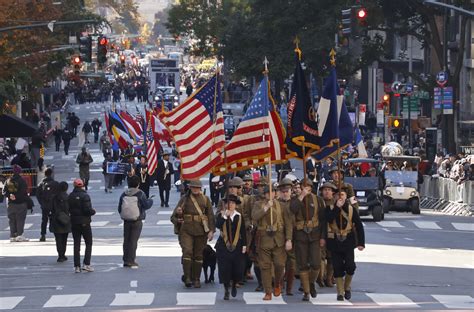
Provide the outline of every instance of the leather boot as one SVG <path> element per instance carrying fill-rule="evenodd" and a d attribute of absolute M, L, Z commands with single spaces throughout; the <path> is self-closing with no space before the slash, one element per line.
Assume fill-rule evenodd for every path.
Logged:
<path fill-rule="evenodd" d="M 337 300 L 340 301 L 344 301 L 344 281 L 342 277 L 338 277 L 336 278 L 337 296 Z"/>
<path fill-rule="evenodd" d="M 333 277 L 334 272 L 333 267 L 331 263 L 328 263 L 327 266 L 327 273 L 325 283 L 326 287 L 333 287 L 334 285 L 334 281 L 333 283 L 334 275 Z"/>
<path fill-rule="evenodd" d="M 277 297 L 281 295 L 281 287 L 282 283 L 281 283 L 283 275 L 283 271 L 284 270 L 275 268 L 274 273 L 275 271 L 274 284 L 274 291 L 273 293 L 275 297 Z"/>
<path fill-rule="evenodd" d="M 229 286 L 228 284 L 224 284 L 225 291 L 224 296 L 223 300 L 224 299 L 225 300 L 229 300 Z"/>
<path fill-rule="evenodd" d="M 194 284 L 194 288 L 201 288 L 200 279 L 202 267 L 202 262 L 198 261 L 193 261 L 192 271 L 193 275 L 192 279 L 193 279 Z"/>
<path fill-rule="evenodd" d="M 270 293 L 266 293 L 264 297 L 263 296 L 263 300 L 267 301 L 272 300 L 272 294 Z"/>
<path fill-rule="evenodd" d="M 192 261 L 187 259 L 183 259 L 182 261 L 183 265 L 184 281 L 185 286 L 189 288 L 192 287 Z"/>
<path fill-rule="evenodd" d="M 325 260 L 321 260 L 321 264 L 318 276 L 317 277 L 316 281 L 319 286 L 320 287 L 322 288 L 326 285 L 324 285 L 326 269 L 326 262 Z"/>
<path fill-rule="evenodd" d="M 350 300 L 351 298 L 351 284 L 353 275 L 350 275 L 346 274 L 344 281 L 344 297 L 346 300 Z"/>
<path fill-rule="evenodd" d="M 290 269 L 289 269 L 286 274 L 286 295 L 291 296 L 293 296 L 292 290 L 295 277 L 294 274 L 294 270 Z"/>
<path fill-rule="evenodd" d="M 304 295 L 303 297 L 303 301 L 309 301 L 310 286 L 309 279 L 309 272 L 307 271 L 300 271 L 300 279 L 302 286 Z"/>
<path fill-rule="evenodd" d="M 315 280 L 319 273 L 319 268 L 318 270 L 310 269 L 309 274 L 309 279 L 310 293 L 312 298 L 316 298 L 317 294 L 317 292 L 315 286 Z"/>

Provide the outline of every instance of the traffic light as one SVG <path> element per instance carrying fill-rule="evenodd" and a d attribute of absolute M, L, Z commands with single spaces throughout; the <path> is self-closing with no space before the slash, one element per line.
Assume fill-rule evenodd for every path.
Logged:
<path fill-rule="evenodd" d="M 399 118 L 393 118 L 392 121 L 391 125 L 393 129 L 400 129 L 402 126 L 402 120 Z"/>
<path fill-rule="evenodd" d="M 383 109 L 386 115 L 390 110 L 390 95 L 386 93 L 385 93 L 382 98 L 382 101 Z"/>
<path fill-rule="evenodd" d="M 80 56 L 74 56 L 72 62 L 73 60 L 74 74 L 76 75 L 80 75 L 82 63 Z"/>
<path fill-rule="evenodd" d="M 358 21 L 358 24 L 362 26 L 367 26 L 367 10 L 363 7 L 359 7 L 361 8 L 357 8 L 356 13 L 356 17 Z"/>
<path fill-rule="evenodd" d="M 92 62 L 92 40 L 91 36 L 86 36 L 88 37 L 80 37 L 79 40 L 80 44 L 79 47 L 79 51 L 81 55 L 83 61 L 88 62 Z"/>
<path fill-rule="evenodd" d="M 97 61 L 99 64 L 103 64 L 107 62 L 107 52 L 108 40 L 105 36 L 101 35 L 100 35 L 97 40 L 98 45 L 97 50 Z"/>
<path fill-rule="evenodd" d="M 121 54 L 123 55 L 120 55 L 120 62 L 123 68 L 124 66 L 125 68 L 125 61 L 126 59 L 125 55 Z"/>

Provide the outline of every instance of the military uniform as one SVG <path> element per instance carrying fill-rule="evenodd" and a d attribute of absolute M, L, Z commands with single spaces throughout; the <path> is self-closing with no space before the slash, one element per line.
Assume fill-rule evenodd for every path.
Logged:
<path fill-rule="evenodd" d="M 355 197 L 355 193 L 352 185 L 343 181 L 341 183 L 341 190 L 345 192 L 347 194 L 347 198 L 349 199 L 352 206 L 358 211 L 359 211 L 359 205 Z M 331 173 L 335 171 L 340 171 L 341 178 L 343 178 L 344 172 L 343 170 L 339 170 L 338 167 L 334 167 L 329 170 L 330 175 Z M 338 188 L 339 188 L 339 182 L 334 180 L 328 181 L 333 184 Z"/>
<path fill-rule="evenodd" d="M 340 208 L 335 205 L 326 210 L 326 215 L 329 226 L 327 248 L 331 253 L 334 270 L 334 277 L 336 278 L 337 292 L 337 300 L 351 299 L 351 281 L 356 268 L 354 257 L 354 248 L 357 246 L 365 246 L 365 238 L 363 226 L 357 210 L 347 202 Z"/>
<path fill-rule="evenodd" d="M 286 258 L 285 245 L 287 240 L 292 240 L 292 225 L 290 217 L 285 213 L 288 209 L 289 202 L 282 202 L 277 200 L 273 200 L 273 205 L 265 213 L 264 206 L 268 203 L 264 200 L 257 203 L 252 212 L 252 218 L 255 223 L 257 228 L 258 251 L 258 261 L 261 271 L 263 286 L 266 294 L 263 300 L 271 300 L 272 286 L 272 263 L 275 271 L 275 283 L 274 294 L 278 297 L 281 293 L 281 280 L 284 270 Z M 271 216 L 273 214 L 273 221 Z"/>
<path fill-rule="evenodd" d="M 319 273 L 321 262 L 321 256 L 320 239 L 325 239 L 327 234 L 327 228 L 324 209 L 324 203 L 320 197 L 310 193 L 304 197 L 302 202 L 298 198 L 294 198 L 291 203 L 291 211 L 295 217 L 295 234 L 294 232 L 296 260 L 298 266 L 300 278 L 303 288 L 304 295 L 303 300 L 308 301 L 309 299 L 308 295 L 311 294 L 312 298 L 316 297 L 315 281 Z M 309 181 L 306 182 L 311 185 Z"/>
<path fill-rule="evenodd" d="M 200 277 L 203 260 L 203 251 L 207 243 L 207 238 L 208 232 L 215 232 L 215 221 L 211 202 L 209 198 L 203 194 L 195 195 L 190 192 L 180 199 L 171 217 L 171 222 L 176 226 L 179 237 L 179 242 L 182 249 L 182 263 L 185 283 L 187 287 L 191 287 L 191 280 L 193 281 L 196 288 L 200 288 Z M 177 212 L 178 207 L 182 207 L 182 213 L 180 216 Z M 192 180 L 189 184 L 190 187 L 197 187 Z M 202 215 L 199 212 L 196 205 L 200 208 Z M 208 229 L 203 225 L 206 223 Z M 182 220 L 182 223 L 178 222 Z"/>

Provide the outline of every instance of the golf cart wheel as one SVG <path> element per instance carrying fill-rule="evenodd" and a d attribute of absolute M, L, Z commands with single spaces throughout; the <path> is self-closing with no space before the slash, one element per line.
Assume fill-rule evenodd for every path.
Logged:
<path fill-rule="evenodd" d="M 384 217 L 384 215 L 383 210 L 381 206 L 374 206 L 372 210 L 372 214 L 374 222 L 378 222 L 382 220 Z"/>
<path fill-rule="evenodd" d="M 412 214 L 420 214 L 420 210 L 419 201 L 418 199 L 415 199 L 411 200 L 411 210 Z"/>
<path fill-rule="evenodd" d="M 389 213 L 390 209 L 390 200 L 388 198 L 384 198 L 383 201 L 383 209 L 384 213 Z"/>

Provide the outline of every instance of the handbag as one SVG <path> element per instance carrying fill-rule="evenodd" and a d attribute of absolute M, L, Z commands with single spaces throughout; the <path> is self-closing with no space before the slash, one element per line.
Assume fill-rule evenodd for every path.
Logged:
<path fill-rule="evenodd" d="M 64 226 L 70 223 L 70 219 L 69 215 L 65 212 L 64 211 L 60 211 L 56 213 L 55 218 L 58 223 Z"/>

